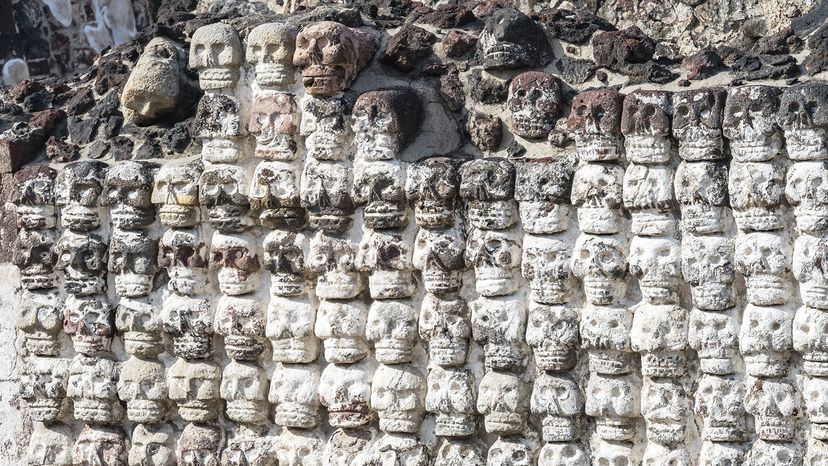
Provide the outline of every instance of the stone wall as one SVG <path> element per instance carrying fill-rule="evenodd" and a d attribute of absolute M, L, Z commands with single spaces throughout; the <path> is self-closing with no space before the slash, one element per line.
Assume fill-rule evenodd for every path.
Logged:
<path fill-rule="evenodd" d="M 826 281 L 828 83 L 822 78 L 822 20 L 819 9 L 754 42 L 686 54 L 680 36 L 656 35 L 651 26 L 629 27 L 622 17 L 601 18 L 587 11 L 521 5 L 530 15 L 495 2 L 437 6 L 388 4 L 307 8 L 238 2 L 161 11 L 158 24 L 97 58 L 90 73 L 70 79 L 25 81 L 0 96 L 0 168 L 3 178 L 0 252 L 6 254 L 0 296 L 5 318 L 0 333 L 6 359 L 0 366 L 0 459 L 5 464 L 54 465 L 140 464 L 223 465 L 773 465 L 828 464 Z"/>

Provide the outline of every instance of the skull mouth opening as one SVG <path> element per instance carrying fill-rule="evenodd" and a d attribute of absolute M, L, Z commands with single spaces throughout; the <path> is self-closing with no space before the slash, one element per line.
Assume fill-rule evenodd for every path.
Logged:
<path fill-rule="evenodd" d="M 228 335 L 224 337 L 226 353 L 231 359 L 238 360 L 255 360 L 262 353 L 264 346 L 261 337 L 240 335 Z"/>
<path fill-rule="evenodd" d="M 100 225 L 100 217 L 97 209 L 75 204 L 73 204 L 66 207 L 61 213 L 61 222 L 64 227 L 74 230 L 83 231 L 93 230 Z"/>
<path fill-rule="evenodd" d="M 18 205 L 16 209 L 18 218 L 18 227 L 34 230 L 54 228 L 55 224 L 54 218 L 55 214 L 54 207 L 50 206 L 36 206 Z"/>
<path fill-rule="evenodd" d="M 672 141 L 667 136 L 651 135 L 639 135 L 627 134 L 624 139 L 625 147 L 629 159 L 634 162 L 643 164 L 658 163 L 665 163 L 669 161 L 672 150 Z"/>
<path fill-rule="evenodd" d="M 436 417 L 435 435 L 447 437 L 465 437 L 473 434 L 476 426 L 474 416 L 467 416 L 455 414 L 448 415 L 448 414 L 439 413 Z"/>
<path fill-rule="evenodd" d="M 120 274 L 115 276 L 115 285 L 116 291 L 120 296 L 127 297 L 139 297 L 149 294 L 152 288 L 152 281 L 153 277 L 150 275 L 146 275 L 130 273 Z"/>
<path fill-rule="evenodd" d="M 62 404 L 61 400 L 48 398 L 38 398 L 36 399 L 27 400 L 27 405 L 32 419 L 39 422 L 48 422 L 56 420 L 60 413 Z"/>
<path fill-rule="evenodd" d="M 348 69 L 341 65 L 333 64 L 315 64 L 307 67 L 302 71 L 303 84 L 308 93 L 316 95 L 333 95 L 344 90 L 346 83 L 350 80 Z"/>
<path fill-rule="evenodd" d="M 127 415 L 130 420 L 141 423 L 148 422 L 155 422 L 161 419 L 164 411 L 164 406 L 162 402 L 151 400 L 134 400 L 127 402 Z"/>
<path fill-rule="evenodd" d="M 199 211 L 196 207 L 174 204 L 163 204 L 159 209 L 159 217 L 162 224 L 171 226 L 182 227 L 194 225 L 199 222 Z"/>
<path fill-rule="evenodd" d="M 596 420 L 596 433 L 601 439 L 615 441 L 621 441 L 633 438 L 635 431 L 635 426 L 633 421 L 623 418 L 611 418 L 601 417 Z"/>
<path fill-rule="evenodd" d="M 618 159 L 618 148 L 619 142 L 617 137 L 613 134 L 596 133 L 588 132 L 575 135 L 579 158 L 584 161 L 606 161 Z"/>
<path fill-rule="evenodd" d="M 544 440 L 549 442 L 554 441 L 554 442 L 569 441 L 575 439 L 577 435 L 577 430 L 575 420 L 567 416 L 548 415 L 543 417 L 542 422 L 542 435 Z"/>
<path fill-rule="evenodd" d="M 415 219 L 420 227 L 428 229 L 439 229 L 451 227 L 454 224 L 453 211 L 450 207 L 443 203 L 438 201 L 423 201 L 415 204 Z"/>
<path fill-rule="evenodd" d="M 369 408 L 366 403 L 361 403 L 356 402 L 352 403 L 334 403 L 328 406 L 329 422 L 333 427 L 358 427 L 366 424 L 370 422 L 371 416 Z"/>
<path fill-rule="evenodd" d="M 795 432 L 794 427 L 787 418 L 784 418 L 756 416 L 755 420 L 757 425 L 756 430 L 759 437 L 764 440 L 771 441 L 778 441 L 793 440 Z"/>
<path fill-rule="evenodd" d="M 683 227 L 690 232 L 701 234 L 719 233 L 722 229 L 722 222 L 723 208 L 714 206 L 702 205 L 686 205 L 681 207 L 682 223 Z"/>
<path fill-rule="evenodd" d="M 337 337 L 324 339 L 325 359 L 331 363 L 341 364 L 354 363 L 366 357 L 368 353 L 368 349 L 361 337 Z"/>
<path fill-rule="evenodd" d="M 468 349 L 468 342 L 461 339 L 456 340 L 446 339 L 445 341 L 432 339 L 429 343 L 429 354 L 436 364 L 443 366 L 454 366 L 461 365 L 465 362 Z"/>
<path fill-rule="evenodd" d="M 199 81 L 203 89 L 224 89 L 233 87 L 236 82 L 239 78 L 239 70 L 235 68 L 214 67 L 216 68 L 204 68 L 199 71 Z"/>
<path fill-rule="evenodd" d="M 296 403 L 280 403 L 274 413 L 274 423 L 285 426 L 301 428 L 311 428 L 317 425 L 319 421 L 319 417 L 316 411 Z"/>
<path fill-rule="evenodd" d="M 86 398 L 76 398 L 73 400 L 74 408 L 74 417 L 78 420 L 86 422 L 92 422 L 107 423 L 113 418 L 113 403 L 107 400 L 102 400 Z"/>

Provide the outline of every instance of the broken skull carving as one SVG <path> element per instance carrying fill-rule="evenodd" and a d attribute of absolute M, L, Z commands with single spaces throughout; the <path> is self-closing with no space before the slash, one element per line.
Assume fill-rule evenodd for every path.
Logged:
<path fill-rule="evenodd" d="M 93 425 L 86 425 L 79 435 L 74 445 L 72 452 L 73 464 L 96 466 L 124 466 L 127 461 L 128 452 L 126 435 L 122 428 L 116 427 Z"/>
<path fill-rule="evenodd" d="M 64 315 L 64 301 L 56 291 L 35 293 L 25 292 L 22 297 L 17 318 L 17 327 L 24 333 L 26 350 L 35 355 L 44 356 L 58 356 L 61 346 L 59 338 L 63 323 Z"/>
<path fill-rule="evenodd" d="M 703 418 L 703 439 L 718 442 L 739 441 L 744 437 L 745 423 L 745 413 L 743 403 L 745 391 L 744 384 L 732 376 L 722 376 L 705 374 L 701 377 L 695 396 L 694 412 Z"/>
<path fill-rule="evenodd" d="M 29 415 L 32 420 L 45 423 L 51 423 L 59 420 L 66 396 L 68 369 L 68 361 L 64 359 L 59 359 L 44 357 L 33 357 L 26 361 L 21 371 L 20 384 L 20 396 L 26 403 Z"/>
<path fill-rule="evenodd" d="M 813 81 L 794 85 L 785 89 L 781 97 L 777 122 L 784 131 L 787 153 L 789 158 L 796 161 L 807 160 L 823 160 L 828 159 L 828 144 L 826 144 L 826 130 L 828 130 L 828 111 L 825 106 L 828 101 L 828 84 L 821 81 Z"/>
<path fill-rule="evenodd" d="M 677 168 L 674 177 L 674 185 L 675 195 L 680 208 L 682 226 L 689 233 L 702 235 L 723 232 L 724 226 L 725 210 L 728 204 L 728 168 L 726 163 L 722 161 L 706 161 L 690 162 L 682 161 Z"/>
<path fill-rule="evenodd" d="M 714 87 L 676 92 L 673 96 L 672 100 L 674 111 L 672 125 L 673 136 L 679 141 L 679 156 L 686 161 L 717 160 L 724 158 L 722 126 L 726 93 L 724 89 Z"/>
<path fill-rule="evenodd" d="M 58 172 L 50 167 L 40 164 L 31 164 L 23 167 L 14 174 L 14 188 L 13 201 L 16 205 L 17 221 L 17 227 L 33 230 L 38 229 L 50 229 L 55 227 L 56 221 L 55 199 L 56 201 L 55 185 Z"/>
<path fill-rule="evenodd" d="M 12 262 L 19 268 L 21 277 L 20 281 L 24 288 L 31 290 L 51 289 L 57 285 L 57 278 L 54 272 L 58 257 L 56 249 L 57 237 L 53 230 L 35 230 L 19 229 L 12 252 Z"/>
<path fill-rule="evenodd" d="M 822 161 L 806 161 L 792 164 L 788 169 L 786 176 L 785 194 L 791 206 L 792 204 L 798 230 L 804 233 L 814 233 L 818 234 L 828 229 L 828 189 L 828 162 Z"/>
<path fill-rule="evenodd" d="M 104 179 L 108 166 L 102 162 L 85 160 L 66 164 L 56 177 L 55 184 L 55 201 L 60 210 L 61 226 L 76 231 L 88 231 L 97 228 L 100 224 L 100 197 L 103 191 Z"/>
<path fill-rule="evenodd" d="M 514 8 L 503 8 L 493 13 L 486 21 L 484 29 L 481 33 L 477 46 L 477 57 L 486 70 L 512 69 L 541 67 L 547 64 L 553 58 L 552 49 L 542 27 L 532 19 Z"/>
<path fill-rule="evenodd" d="M 472 315 L 472 330 L 474 339 L 483 345 L 484 354 L 486 367 L 496 370 L 517 370 L 525 365 L 528 352 L 524 339 L 525 338 L 527 314 L 525 306 L 520 297 L 513 296 L 489 298 L 481 296 L 471 303 Z"/>
<path fill-rule="evenodd" d="M 410 90 L 401 88 L 364 92 L 355 102 L 351 116 L 353 121 L 354 141 L 356 148 L 356 158 L 365 161 L 391 160 L 397 158 L 405 147 L 416 137 L 423 115 L 422 104 L 418 95 Z"/>
<path fill-rule="evenodd" d="M 464 255 L 465 244 L 460 232 L 456 229 L 452 228 L 444 230 L 431 230 L 420 228 L 416 236 L 412 260 L 414 267 L 420 270 L 425 290 L 430 293 L 439 294 L 454 293 L 460 291 L 462 284 L 462 275 L 465 268 Z"/>
<path fill-rule="evenodd" d="M 575 166 L 575 160 L 571 158 L 560 160 L 542 158 L 523 160 L 516 164 L 516 176 L 514 197 L 518 201 L 521 224 L 525 232 L 532 234 L 551 234 L 564 231 L 569 227 L 571 206 L 569 205 Z"/>
<path fill-rule="evenodd" d="M 264 349 L 265 343 L 265 325 L 266 314 L 262 303 L 256 297 L 234 296 L 223 295 L 218 300 L 213 328 L 215 333 L 224 337 L 225 349 L 228 356 L 232 359 L 240 361 L 256 360 Z"/>
<path fill-rule="evenodd" d="M 351 226 L 355 209 L 351 195 L 350 188 L 353 182 L 353 172 L 346 163 L 331 161 L 319 161 L 308 158 L 302 173 L 300 188 L 301 206 L 308 210 L 309 224 L 311 229 L 334 233 L 342 233 Z"/>
<path fill-rule="evenodd" d="M 297 166 L 290 163 L 266 160 L 259 163 L 256 167 L 250 189 L 249 194 L 251 209 L 254 215 L 258 218 L 261 225 L 267 228 L 297 230 L 303 228 L 307 221 L 305 212 L 300 203 L 300 172 Z"/>
<path fill-rule="evenodd" d="M 224 432 L 220 427 L 207 424 L 190 423 L 186 425 L 182 431 L 178 441 L 176 453 L 178 464 L 180 466 L 219 466 L 220 457 L 220 453 L 224 444 Z"/>
<path fill-rule="evenodd" d="M 139 297 L 148 295 L 152 290 L 157 267 L 158 248 L 156 240 L 149 237 L 148 233 L 142 230 L 132 231 L 114 230 L 109 245 L 109 258 L 108 269 L 110 273 L 114 275 L 115 291 L 120 297 Z"/>
<path fill-rule="evenodd" d="M 467 242 L 467 246 L 464 254 L 466 265 L 474 268 L 476 291 L 483 296 L 501 296 L 514 293 L 519 287 L 518 277 L 521 258 L 521 237 L 512 231 L 497 231 L 473 229 Z"/>
<path fill-rule="evenodd" d="M 69 296 L 65 301 L 64 332 L 72 338 L 73 346 L 77 353 L 87 356 L 94 356 L 109 350 L 112 337 L 115 333 L 114 322 L 115 314 L 107 303 L 98 298 Z"/>
<path fill-rule="evenodd" d="M 165 232 L 158 244 L 158 265 L 166 269 L 169 280 L 166 288 L 181 295 L 193 295 L 201 291 L 207 281 L 208 254 L 206 245 L 196 229 L 170 229 Z"/>
<path fill-rule="evenodd" d="M 403 229 L 408 222 L 408 215 L 404 189 L 405 177 L 405 166 L 399 161 L 377 161 L 375 162 L 358 162 L 354 167 L 354 178 L 351 190 L 351 196 L 355 205 L 363 206 L 363 222 L 366 227 L 372 229 Z"/>
<path fill-rule="evenodd" d="M 214 165 L 202 172 L 199 182 L 199 201 L 202 207 L 207 210 L 208 220 L 212 227 L 222 232 L 237 232 L 245 230 L 252 225 L 252 221 L 247 215 L 250 209 L 247 178 L 244 171 L 241 167 L 230 165 Z"/>
<path fill-rule="evenodd" d="M 192 122 L 193 130 L 193 137 L 201 141 L 202 147 L 201 153 L 203 161 L 211 163 L 221 163 L 234 162 L 241 158 L 241 137 L 246 134 L 241 116 L 242 104 L 236 97 L 220 94 L 205 94 L 198 103 L 196 114 Z"/>
<path fill-rule="evenodd" d="M 572 101 L 570 114 L 567 123 L 569 130 L 574 133 L 579 159 L 586 162 L 607 161 L 617 160 L 620 156 L 621 134 L 621 125 L 623 102 L 623 95 L 613 90 L 603 89 L 587 91 L 577 94 Z"/>
<path fill-rule="evenodd" d="M 781 132 L 776 123 L 777 112 L 779 111 L 781 90 L 777 87 L 767 86 L 742 86 L 729 89 L 724 109 L 723 133 L 728 139 L 733 160 L 741 162 L 771 160 L 781 152 L 783 144 Z"/>
<path fill-rule="evenodd" d="M 171 294 L 164 300 L 160 318 L 163 330 L 172 337 L 174 352 L 176 356 L 189 359 L 197 359 L 211 357 L 213 346 L 213 313 L 210 302 L 205 299 L 199 299 L 175 294 Z"/>
<path fill-rule="evenodd" d="M 457 206 L 460 186 L 459 162 L 449 158 L 443 157 L 434 157 L 419 161 L 408 166 L 405 188 L 407 200 L 413 201 L 417 225 L 426 229 L 442 229 L 451 227 L 455 222 L 455 210 Z"/>
<path fill-rule="evenodd" d="M 599 305 L 611 304 L 620 301 L 626 292 L 626 285 L 625 280 L 628 271 L 627 248 L 618 237 L 610 236 L 597 236 L 581 234 L 578 238 L 572 253 L 571 266 L 573 274 L 583 282 L 584 292 L 588 302 Z"/>
<path fill-rule="evenodd" d="M 546 73 L 534 71 L 528 71 L 517 76 L 510 82 L 507 106 L 512 115 L 512 132 L 520 136 L 534 139 L 545 138 L 554 127 L 557 119 L 561 112 L 561 85 L 559 79 L 553 75 Z"/>
<path fill-rule="evenodd" d="M 493 158 L 486 158 L 465 162 L 460 169 L 461 182 L 460 187 L 460 195 L 468 204 L 467 214 L 469 223 L 476 228 L 490 230 L 502 230 L 510 228 L 518 221 L 517 205 L 514 199 L 515 177 L 515 168 L 512 162 L 505 159 Z"/>
<path fill-rule="evenodd" d="M 358 427 L 369 423 L 373 415 L 370 408 L 371 388 L 371 369 L 367 361 L 359 363 L 346 365 L 336 364 L 328 364 L 322 372 L 319 387 L 319 395 L 321 404 L 327 408 L 330 425 L 334 427 Z"/>
<path fill-rule="evenodd" d="M 184 53 L 180 51 L 174 42 L 164 37 L 155 37 L 147 44 L 125 84 L 121 96 L 121 101 L 125 119 L 140 125 L 146 125 L 154 123 L 174 110 L 179 101 L 181 72 L 183 65 L 181 57 Z"/>

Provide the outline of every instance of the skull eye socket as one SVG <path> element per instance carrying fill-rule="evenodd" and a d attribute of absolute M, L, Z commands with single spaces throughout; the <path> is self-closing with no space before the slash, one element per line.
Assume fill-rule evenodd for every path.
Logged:
<path fill-rule="evenodd" d="M 514 460 L 521 461 L 526 458 L 526 453 L 522 450 L 515 450 L 517 451 L 513 452 L 512 457 Z"/>
<path fill-rule="evenodd" d="M 198 55 L 204 53 L 205 48 L 203 44 L 198 44 L 197 46 L 196 44 L 195 51 L 196 55 Z"/>
<path fill-rule="evenodd" d="M 645 105 L 644 109 L 644 113 L 643 111 L 645 117 L 652 117 L 655 113 L 655 108 L 653 105 L 649 104 Z"/>
<path fill-rule="evenodd" d="M 585 117 L 588 113 L 588 107 L 585 105 L 581 105 L 576 108 L 576 113 L 578 116 Z"/>
<path fill-rule="evenodd" d="M 677 107 L 676 112 L 679 116 L 686 117 L 690 114 L 690 110 L 689 106 L 685 105 L 681 105 Z"/>
<path fill-rule="evenodd" d="M 798 112 L 800 108 L 799 103 L 797 102 L 790 102 L 788 105 L 788 111 L 791 112 Z"/>

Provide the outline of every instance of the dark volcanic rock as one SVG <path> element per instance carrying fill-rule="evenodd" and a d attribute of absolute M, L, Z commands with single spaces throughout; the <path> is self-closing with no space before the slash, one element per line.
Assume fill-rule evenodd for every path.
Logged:
<path fill-rule="evenodd" d="M 791 23 L 791 27 L 796 35 L 803 38 L 815 30 L 824 28 L 826 24 L 826 19 L 828 19 L 828 0 L 821 0 L 818 4 L 813 7 L 809 12 L 792 20 Z"/>
<path fill-rule="evenodd" d="M 482 151 L 492 151 L 497 149 L 502 141 L 502 123 L 499 117 L 475 111 L 469 114 L 466 127 L 472 143 Z"/>
<path fill-rule="evenodd" d="M 589 80 L 594 74 L 597 68 L 591 60 L 571 58 L 572 57 L 564 56 L 554 63 L 557 70 L 563 80 L 570 84 L 581 84 Z"/>
<path fill-rule="evenodd" d="M 10 91 L 9 96 L 15 103 L 23 103 L 27 97 L 37 92 L 45 91 L 45 88 L 41 82 L 32 80 L 24 80 Z"/>
<path fill-rule="evenodd" d="M 82 88 L 77 91 L 66 103 L 64 108 L 68 114 L 73 116 L 85 113 L 91 109 L 95 104 L 94 96 L 90 88 Z"/>
<path fill-rule="evenodd" d="M 580 45 L 586 44 L 593 35 L 595 33 L 599 31 L 615 31 L 616 29 L 612 24 L 602 18 L 587 11 L 581 10 L 573 11 L 565 9 L 553 9 L 542 10 L 542 11 L 532 16 L 547 28 L 551 36 L 563 41 Z"/>
<path fill-rule="evenodd" d="M 655 52 L 656 42 L 645 34 L 638 27 L 634 26 L 627 29 L 618 31 L 603 32 L 595 35 L 592 40 L 593 50 L 593 56 L 597 65 L 616 71 L 620 71 L 632 64 L 642 64 L 651 60 Z"/>
<path fill-rule="evenodd" d="M 789 55 L 745 55 L 735 61 L 731 67 L 736 78 L 750 81 L 753 80 L 776 79 L 790 78 L 799 75 L 799 68 L 794 58 Z"/>
<path fill-rule="evenodd" d="M 460 110 L 465 105 L 465 94 L 463 85 L 459 77 L 459 73 L 456 67 L 452 65 L 440 76 L 439 81 L 438 92 L 449 110 L 455 112 Z"/>
<path fill-rule="evenodd" d="M 477 42 L 477 38 L 467 33 L 457 30 L 452 30 L 446 35 L 442 41 L 442 48 L 447 57 L 452 58 L 459 58 L 475 48 Z"/>
<path fill-rule="evenodd" d="M 49 138 L 46 144 L 46 157 L 52 161 L 62 163 L 73 161 L 78 159 L 79 155 L 78 145 L 65 142 L 53 136 Z"/>
<path fill-rule="evenodd" d="M 416 26 L 410 25 L 406 25 L 401 28 L 399 32 L 390 39 L 384 52 L 379 61 L 384 64 L 392 67 L 402 72 L 409 72 L 415 69 L 419 61 L 432 53 L 432 46 L 437 40 L 436 36 L 430 32 Z"/>
<path fill-rule="evenodd" d="M 723 70 L 725 66 L 718 54 L 713 50 L 709 49 L 705 49 L 687 57 L 683 60 L 681 66 L 687 73 L 687 79 L 692 80 L 699 80 L 706 79 Z"/>
<path fill-rule="evenodd" d="M 468 75 L 468 94 L 473 99 L 478 102 L 486 104 L 495 104 L 504 102 L 508 94 L 508 82 L 499 80 L 492 77 L 484 76 L 482 70 L 476 68 Z"/>
<path fill-rule="evenodd" d="M 409 20 L 414 22 L 432 25 L 436 27 L 445 29 L 452 28 L 459 28 L 475 21 L 476 17 L 468 5 L 460 4 L 442 4 L 433 9 L 425 6 L 414 9 L 410 16 Z"/>
<path fill-rule="evenodd" d="M 807 46 L 810 51 L 809 55 L 802 61 L 809 75 L 813 75 L 822 71 L 828 70 L 828 21 L 815 31 L 808 39 Z M 823 3 L 828 3 L 827 1 Z"/>
<path fill-rule="evenodd" d="M 795 53 L 801 49 L 802 41 L 798 37 L 794 35 L 793 30 L 789 27 L 769 36 L 762 37 L 750 48 L 750 53 L 755 55 L 772 54 L 784 54 Z"/>

